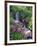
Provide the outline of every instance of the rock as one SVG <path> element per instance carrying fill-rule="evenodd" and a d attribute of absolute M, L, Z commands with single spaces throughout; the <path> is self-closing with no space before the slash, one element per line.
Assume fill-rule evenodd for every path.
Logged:
<path fill-rule="evenodd" d="M 23 28 L 21 32 L 24 37 L 24 39 L 26 39 L 32 37 L 32 35 L 31 31 L 26 28 Z"/>
<path fill-rule="evenodd" d="M 17 31 L 20 32 L 21 32 L 21 28 L 18 28 Z"/>
<path fill-rule="evenodd" d="M 17 32 L 17 27 L 14 25 L 11 26 L 11 31 L 15 32 L 16 30 Z"/>

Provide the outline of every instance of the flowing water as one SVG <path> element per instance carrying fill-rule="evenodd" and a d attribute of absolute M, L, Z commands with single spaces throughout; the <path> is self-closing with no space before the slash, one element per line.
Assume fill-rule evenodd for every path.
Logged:
<path fill-rule="evenodd" d="M 17 12 L 15 16 L 16 20 L 15 19 L 15 23 L 18 23 L 19 21 L 19 13 Z"/>
<path fill-rule="evenodd" d="M 16 20 L 19 20 L 19 13 L 17 11 L 16 16 Z"/>

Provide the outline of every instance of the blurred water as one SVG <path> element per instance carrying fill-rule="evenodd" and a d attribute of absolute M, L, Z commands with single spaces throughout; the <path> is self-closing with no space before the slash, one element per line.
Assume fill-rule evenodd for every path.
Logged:
<path fill-rule="evenodd" d="M 16 20 L 19 20 L 19 13 L 17 11 L 16 16 Z"/>
<path fill-rule="evenodd" d="M 15 19 L 15 23 L 18 23 L 19 21 L 19 13 L 17 12 L 15 16 L 16 20 Z"/>

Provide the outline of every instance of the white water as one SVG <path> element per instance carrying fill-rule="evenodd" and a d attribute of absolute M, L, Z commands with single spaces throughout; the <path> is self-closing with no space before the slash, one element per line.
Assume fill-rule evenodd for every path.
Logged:
<path fill-rule="evenodd" d="M 17 12 L 15 17 L 16 17 L 15 23 L 18 23 L 19 21 L 19 13 Z"/>
<path fill-rule="evenodd" d="M 19 20 L 19 13 L 17 11 L 16 16 L 16 20 Z"/>

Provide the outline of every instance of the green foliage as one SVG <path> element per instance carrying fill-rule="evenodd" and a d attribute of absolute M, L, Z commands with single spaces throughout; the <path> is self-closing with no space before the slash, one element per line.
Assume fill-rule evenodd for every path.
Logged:
<path fill-rule="evenodd" d="M 30 21 L 32 16 L 32 7 L 30 6 L 10 6 L 10 12 L 11 20 L 10 18 L 11 24 L 14 22 L 12 22 L 15 18 L 16 12 L 19 12 L 19 18 L 23 19 L 27 19 L 28 23 L 27 27 L 31 29 L 32 29 L 32 21 Z"/>
<path fill-rule="evenodd" d="M 10 17 L 10 25 L 14 24 L 14 20 L 13 17 Z"/>
<path fill-rule="evenodd" d="M 21 33 L 17 32 L 11 32 L 10 35 L 10 40 L 21 40 L 23 37 Z"/>
<path fill-rule="evenodd" d="M 28 26 L 29 29 L 32 30 L 32 21 L 29 21 Z"/>

